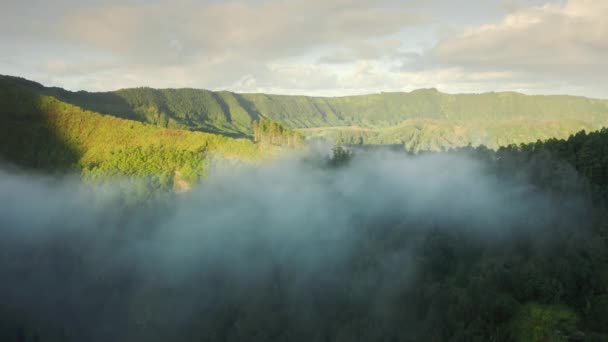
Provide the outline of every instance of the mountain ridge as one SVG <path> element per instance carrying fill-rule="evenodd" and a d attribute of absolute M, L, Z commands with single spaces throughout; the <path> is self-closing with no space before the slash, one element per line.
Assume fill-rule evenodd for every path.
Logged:
<path fill-rule="evenodd" d="M 608 125 L 608 100 L 566 95 L 527 95 L 515 92 L 490 92 L 478 94 L 447 94 L 432 88 L 420 89 L 409 92 L 388 92 L 376 94 L 339 97 L 316 97 L 296 95 L 278 95 L 259 93 L 240 93 L 189 88 L 176 88 L 157 89 L 146 87 L 123 89 L 111 92 L 74 92 L 55 87 L 46 87 L 39 83 L 10 76 L 0 76 L 0 83 L 27 88 L 41 95 L 50 96 L 87 110 L 167 128 L 192 130 L 225 135 L 231 137 L 252 139 L 253 135 L 253 122 L 268 118 L 292 129 L 299 129 L 310 137 L 321 137 L 345 143 L 386 144 L 400 144 L 410 150 L 435 150 L 473 144 L 497 148 L 504 145 L 526 143 L 549 138 L 565 138 L 581 130 L 597 130 Z M 373 132 L 364 133 L 350 128 L 366 128 Z M 309 128 L 320 128 L 311 133 Z"/>
<path fill-rule="evenodd" d="M 473 92 L 448 92 L 440 90 L 435 87 L 426 87 L 418 88 L 408 91 L 383 91 L 349 95 L 316 95 L 294 94 L 285 94 L 269 92 L 243 92 L 226 89 L 221 89 L 213 90 L 208 88 L 190 87 L 163 87 L 157 88 L 145 85 L 132 87 L 119 88 L 112 90 L 95 91 L 85 90 L 72 90 L 56 86 L 46 86 L 40 82 L 28 79 L 20 76 L 4 74 L 0 74 L 0 79 L 10 80 L 25 81 L 41 88 L 58 89 L 73 93 L 87 93 L 91 94 L 98 93 L 111 93 L 123 90 L 141 89 L 156 90 L 196 90 L 220 93 L 228 93 L 240 95 L 264 95 L 282 97 L 297 97 L 320 98 L 330 99 L 341 98 L 361 97 L 373 95 L 394 94 L 408 94 L 429 91 L 436 92 L 443 95 L 477 95 L 506 94 L 519 95 L 531 97 L 567 97 L 603 101 L 608 101 L 608 97 L 605 98 L 581 95 L 576 95 L 565 93 L 554 94 L 544 93 L 529 93 L 513 90 L 509 90 Z"/>

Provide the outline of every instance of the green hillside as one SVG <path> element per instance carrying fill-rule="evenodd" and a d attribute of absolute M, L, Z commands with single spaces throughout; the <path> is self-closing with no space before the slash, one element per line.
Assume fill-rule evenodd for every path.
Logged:
<path fill-rule="evenodd" d="M 93 111 L 152 124 L 162 127 L 203 131 L 237 137 L 253 137 L 252 123 L 261 118 L 275 120 L 289 127 L 301 129 L 311 137 L 320 136 L 372 144 L 402 144 L 413 150 L 432 149 L 481 144 L 496 148 L 511 143 L 519 144 L 553 137 L 564 138 L 582 129 L 591 130 L 600 129 L 608 124 L 608 101 L 571 96 L 532 96 L 511 92 L 475 94 L 446 94 L 433 89 L 422 89 L 407 93 L 388 93 L 334 98 L 256 94 L 237 94 L 225 91 L 217 92 L 193 89 L 163 89 L 139 88 L 97 93 L 68 91 L 58 88 L 48 88 L 34 82 L 3 75 L 0 80 L 4 84 L 19 85 L 41 94 L 54 96 L 63 101 Z"/>
<path fill-rule="evenodd" d="M 511 144 L 526 143 L 553 138 L 565 139 L 572 134 L 581 130 L 592 131 L 604 127 L 582 120 L 566 118 L 567 119 L 543 120 L 515 119 L 509 121 L 489 120 L 477 121 L 455 120 L 421 119 L 409 119 L 393 127 L 383 128 L 341 127 L 313 128 L 301 130 L 304 134 L 310 137 L 321 137 L 339 141 L 345 144 L 367 144 L 402 145 L 409 151 L 438 150 L 465 146 L 469 144 L 475 146 L 484 145 L 494 149 Z"/>
<path fill-rule="evenodd" d="M 206 174 L 210 160 L 254 161 L 276 153 L 278 147 L 268 144 L 256 144 L 248 139 L 236 139 L 216 134 L 161 128 L 148 124 L 89 111 L 49 96 L 45 96 L 10 84 L 0 83 L 0 158 L 19 166 L 40 170 L 61 171 L 72 170 L 81 172 L 84 177 L 90 179 L 104 179 L 114 176 L 134 176 L 140 179 L 148 179 L 148 186 L 162 189 L 183 186 L 199 179 Z"/>

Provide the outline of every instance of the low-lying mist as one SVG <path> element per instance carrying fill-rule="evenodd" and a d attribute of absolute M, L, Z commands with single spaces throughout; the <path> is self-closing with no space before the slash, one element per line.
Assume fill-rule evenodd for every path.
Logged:
<path fill-rule="evenodd" d="M 128 182 L 112 185 L 82 184 L 77 177 L 58 178 L 7 171 L 0 172 L 0 316 L 0 336 L 8 340 L 131 341 L 366 341 L 415 340 L 434 328 L 424 305 L 415 301 L 421 279 L 449 264 L 450 257 L 473 261 L 488 252 L 510 254 L 512 245 L 529 244 L 540 253 L 551 248 L 551 241 L 582 219 L 585 207 L 579 198 L 559 199 L 520 177 L 498 176 L 488 164 L 459 152 L 413 156 L 384 152 L 361 153 L 343 167 L 331 168 L 310 161 L 311 157 L 285 159 L 264 165 L 219 171 L 192 191 L 142 205 L 125 207 L 119 199 Z M 444 253 L 445 264 L 428 254 L 439 235 L 459 246 Z"/>

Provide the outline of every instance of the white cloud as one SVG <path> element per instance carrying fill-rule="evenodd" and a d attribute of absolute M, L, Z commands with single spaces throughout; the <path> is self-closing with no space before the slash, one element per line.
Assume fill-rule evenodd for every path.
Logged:
<path fill-rule="evenodd" d="M 355 48 L 366 40 L 373 40 L 397 33 L 407 27 L 420 23 L 421 19 L 400 6 L 396 8 L 391 1 L 380 1 L 372 5 L 363 5 L 363 1 L 323 0 L 270 1 L 258 3 L 244 3 L 230 2 L 204 3 L 188 0 L 125 5 L 97 6 L 81 9 L 67 15 L 60 23 L 60 31 L 74 43 L 111 51 L 123 58 L 145 63 L 162 65 L 184 63 L 220 55 L 238 55 L 261 62 L 300 55 L 315 48 L 331 45 Z M 178 41 L 180 49 L 166 49 Z"/>
<path fill-rule="evenodd" d="M 24 64 L 34 61 L 35 65 L 29 73 L 38 79 L 49 80 L 71 88 L 82 87 L 93 90 L 132 86 L 226 88 L 242 90 L 260 87 L 275 89 L 279 92 L 302 90 L 306 91 L 336 83 L 330 71 L 317 71 L 321 66 L 304 68 L 299 64 L 296 71 L 290 71 L 292 64 L 288 60 L 327 50 L 345 50 L 352 54 L 350 62 L 363 58 L 377 58 L 380 54 L 373 52 L 382 49 L 381 55 L 389 55 L 400 46 L 400 42 L 390 37 L 410 27 L 421 24 L 423 20 L 409 9 L 407 4 L 413 1 L 382 0 L 372 3 L 361 0 L 226 1 L 216 2 L 187 0 L 143 2 L 83 2 L 71 9 L 67 0 L 61 0 L 56 4 L 62 11 L 53 10 L 54 16 L 48 17 L 17 2 L 11 0 L 12 11 L 25 15 L 43 18 L 44 27 L 32 26 L 30 30 L 24 30 L 12 45 L 5 42 L 13 53 L 31 54 L 31 44 L 18 48 L 19 42 L 45 42 L 52 45 L 56 52 L 39 50 L 43 58 L 30 57 L 23 60 Z"/>
<path fill-rule="evenodd" d="M 510 14 L 500 23 L 470 28 L 460 35 L 442 40 L 431 50 L 431 55 L 438 63 L 460 66 L 471 69 L 515 70 L 528 72 L 532 74 L 545 73 L 554 73 L 559 76 L 568 73 L 595 73 L 608 71 L 608 13 L 608 0 L 571 0 L 563 5 L 550 5 L 519 9 Z"/>
<path fill-rule="evenodd" d="M 7 54 L 0 59 L 0 73 L 18 74 L 49 84 L 73 89 L 104 90 L 135 86 L 184 87 L 315 95 L 340 95 L 409 90 L 419 87 L 433 87 L 452 92 L 503 90 L 517 90 L 538 93 L 570 93 L 607 97 L 608 82 L 603 76 L 608 70 L 608 1 L 602 0 L 491 0 L 469 0 L 457 5 L 437 0 L 383 0 L 372 2 L 364 0 L 327 0 L 177 1 L 57 0 L 52 6 L 40 0 L 27 4 L 21 1 L 6 0 L 7 11 L 0 12 L 0 49 Z M 485 22 L 493 23 L 463 29 L 461 24 Z M 544 5 L 537 5 L 542 1 L 560 1 Z"/>

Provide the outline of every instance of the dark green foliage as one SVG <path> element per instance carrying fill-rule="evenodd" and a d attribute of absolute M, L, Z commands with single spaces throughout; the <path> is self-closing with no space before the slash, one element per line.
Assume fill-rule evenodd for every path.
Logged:
<path fill-rule="evenodd" d="M 332 148 L 332 153 L 329 160 L 329 165 L 333 167 L 337 167 L 346 166 L 353 156 L 353 152 L 349 150 L 343 148 L 343 146 L 339 143 Z"/>
<path fill-rule="evenodd" d="M 421 222 L 417 228 L 388 222 L 372 222 L 366 233 L 344 267 L 328 269 L 339 279 L 335 285 L 318 293 L 307 308 L 314 315 L 310 322 L 300 322 L 289 306 L 289 294 L 282 292 L 298 274 L 296 270 L 276 268 L 272 274 L 247 290 L 249 300 L 234 299 L 201 321 L 200 335 L 211 341 L 240 340 L 263 341 L 515 341 L 608 341 L 608 319 L 606 313 L 608 302 L 608 217 L 605 205 L 608 163 L 602 161 L 607 155 L 608 129 L 588 134 L 581 132 L 565 140 L 553 140 L 503 148 L 496 152 L 482 147 L 470 147 L 442 153 L 464 153 L 482 161 L 491 173 L 502 179 L 526 179 L 534 186 L 550 193 L 557 202 L 581 201 L 587 205 L 584 220 L 576 222 L 556 222 L 547 226 L 535 227 L 533 233 L 513 228 L 508 238 L 495 240 L 480 239 L 466 233 L 466 227 L 425 227 L 428 223 Z M 386 258 L 409 244 L 416 244 L 414 276 L 410 274 L 411 260 L 404 256 L 394 259 L 389 278 L 383 277 Z M 353 156 L 337 143 L 333 152 L 333 160 L 348 161 Z M 384 298 L 390 293 L 391 302 L 377 303 L 379 293 Z M 230 288 L 224 288 L 221 297 L 234 298 Z"/>
<path fill-rule="evenodd" d="M 568 341 L 575 338 L 580 332 L 577 335 L 577 327 L 579 319 L 576 314 L 567 308 L 558 306 L 546 306 L 534 304 L 529 304 L 519 309 L 518 313 L 513 319 L 512 326 L 513 340 L 518 341 Z"/>
<path fill-rule="evenodd" d="M 516 145 L 511 145 L 499 148 L 496 153 L 499 165 L 503 165 L 505 172 L 517 172 L 517 166 L 524 163 L 534 166 L 532 174 L 529 175 L 535 183 L 542 184 L 549 183 L 553 190 L 560 192 L 576 191 L 570 187 L 575 187 L 579 184 L 568 183 L 572 178 L 572 170 L 567 167 L 572 166 L 587 182 L 588 190 L 592 194 L 594 201 L 603 203 L 608 197 L 608 129 L 604 128 L 598 131 L 590 133 L 582 131 L 570 136 L 568 140 L 549 139 L 543 142 L 539 141 L 535 143 Z"/>
<path fill-rule="evenodd" d="M 49 117 L 41 114 L 41 107 L 44 105 L 39 96 L 29 92 L 22 91 L 17 88 L 0 83 L 0 160 L 31 168 L 40 169 L 66 170 L 71 168 L 77 163 L 80 153 L 77 147 L 66 142 L 49 124 Z"/>

